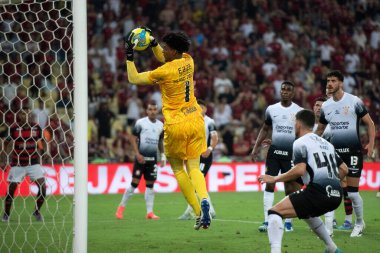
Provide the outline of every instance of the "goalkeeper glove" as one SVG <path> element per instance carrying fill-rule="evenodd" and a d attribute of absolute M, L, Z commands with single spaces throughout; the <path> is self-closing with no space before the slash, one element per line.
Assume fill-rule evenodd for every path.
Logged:
<path fill-rule="evenodd" d="M 150 36 L 150 42 L 149 46 L 151 47 L 155 47 L 158 46 L 158 43 L 156 39 L 152 36 Z"/>
<path fill-rule="evenodd" d="M 134 42 L 131 41 L 132 39 L 133 34 L 130 31 L 129 33 L 126 37 L 125 44 L 125 51 L 126 57 L 128 61 L 133 61 L 134 59 L 134 53 L 133 51 L 138 42 L 137 38 Z"/>
<path fill-rule="evenodd" d="M 150 42 L 149 47 L 156 47 L 158 44 L 157 40 L 152 36 L 152 30 L 150 28 L 143 26 L 140 27 L 140 28 L 145 30 L 145 31 L 149 32 L 150 36 Z"/>

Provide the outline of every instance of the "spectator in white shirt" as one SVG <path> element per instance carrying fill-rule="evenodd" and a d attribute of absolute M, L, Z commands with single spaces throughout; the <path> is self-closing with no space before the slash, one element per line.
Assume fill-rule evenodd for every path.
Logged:
<path fill-rule="evenodd" d="M 275 33 L 273 30 L 272 26 L 269 26 L 267 31 L 263 34 L 263 39 L 265 43 L 265 45 L 268 45 L 273 42 L 274 39 L 276 34 Z"/>
<path fill-rule="evenodd" d="M 358 27 L 359 28 L 355 29 L 354 34 L 352 38 L 353 40 L 356 44 L 358 46 L 362 49 L 366 49 L 365 48 L 367 42 L 367 38 L 362 28 Z"/>
<path fill-rule="evenodd" d="M 353 76 L 348 73 L 344 73 L 343 90 L 348 93 L 353 93 L 353 90 L 356 86 L 356 82 Z"/>
<path fill-rule="evenodd" d="M 252 19 L 247 18 L 243 18 L 242 24 L 240 25 L 239 30 L 243 33 L 245 37 L 248 37 L 254 32 L 255 28 Z"/>
<path fill-rule="evenodd" d="M 359 70 L 360 66 L 360 59 L 358 55 L 355 51 L 354 47 L 351 46 L 349 49 L 348 53 L 346 53 L 345 58 L 345 60 L 346 72 L 350 74 L 354 74 Z"/>
<path fill-rule="evenodd" d="M 262 69 L 264 73 L 265 77 L 271 76 L 273 74 L 277 71 L 277 65 L 275 63 L 275 59 L 276 58 L 272 57 L 267 62 L 263 64 Z"/>
<path fill-rule="evenodd" d="M 228 78 L 226 72 L 224 71 L 219 71 L 217 76 L 215 78 L 213 84 L 216 93 L 216 97 L 218 97 L 221 95 L 226 95 L 231 94 L 232 96 L 234 92 L 233 85 L 232 81 Z"/>
<path fill-rule="evenodd" d="M 39 100 L 38 103 L 39 103 L 38 108 L 33 109 L 32 114 L 33 112 L 34 117 L 37 121 L 38 125 L 43 129 L 45 128 L 48 122 L 48 118 L 50 114 L 50 110 L 49 109 L 44 107 L 44 104 L 42 100 Z"/>
<path fill-rule="evenodd" d="M 380 27 L 379 25 L 375 25 L 375 29 L 371 32 L 370 39 L 370 44 L 373 49 L 377 49 L 379 48 L 380 38 Z"/>
<path fill-rule="evenodd" d="M 232 121 L 232 110 L 229 104 L 227 104 L 227 98 L 222 96 L 219 103 L 216 103 L 213 115 L 213 118 L 215 122 L 217 129 L 221 129 L 226 125 Z"/>
<path fill-rule="evenodd" d="M 335 48 L 329 44 L 328 40 L 326 38 L 323 42 L 323 44 L 318 47 L 318 49 L 320 52 L 320 57 L 322 61 L 322 64 L 328 67 L 330 67 L 331 63 L 331 58 L 332 54 L 335 50 Z"/>

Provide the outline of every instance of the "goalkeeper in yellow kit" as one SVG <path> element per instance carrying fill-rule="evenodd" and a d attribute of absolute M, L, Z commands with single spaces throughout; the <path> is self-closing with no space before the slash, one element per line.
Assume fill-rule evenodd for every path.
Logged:
<path fill-rule="evenodd" d="M 187 35 L 181 32 L 171 32 L 163 37 L 163 46 L 162 48 L 152 36 L 150 45 L 156 58 L 164 64 L 156 69 L 151 71 L 138 73 L 134 63 L 133 52 L 133 48 L 138 41 L 131 41 L 131 35 L 127 37 L 125 46 L 126 50 L 126 61 L 128 78 L 130 83 L 141 85 L 159 85 L 162 95 L 162 110 L 164 118 L 164 149 L 165 153 L 180 187 L 187 201 L 192 207 L 197 216 L 194 227 L 197 231 L 201 226 L 206 229 L 210 226 L 211 220 L 209 212 L 209 203 L 207 199 L 208 195 L 204 177 L 200 170 L 200 155 L 207 149 L 202 110 L 198 104 L 194 95 L 194 85 L 193 81 L 194 67 L 194 63 L 192 57 L 186 53 L 189 49 L 190 45 L 190 41 Z M 141 27 L 149 32 L 151 32 L 149 28 Z M 198 201 L 197 194 L 201 202 Z"/>

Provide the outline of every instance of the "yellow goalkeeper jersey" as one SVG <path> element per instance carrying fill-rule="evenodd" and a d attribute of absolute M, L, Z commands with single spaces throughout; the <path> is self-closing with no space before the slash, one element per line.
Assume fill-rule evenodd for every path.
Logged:
<path fill-rule="evenodd" d="M 194 62 L 192 58 L 189 54 L 183 53 L 183 57 L 166 63 L 160 67 L 152 71 L 150 71 L 148 77 L 151 82 L 159 85 L 162 94 L 163 114 L 165 120 L 165 124 L 171 124 L 183 122 L 201 114 L 201 109 L 196 100 L 194 93 L 194 84 L 193 80 L 194 70 Z"/>

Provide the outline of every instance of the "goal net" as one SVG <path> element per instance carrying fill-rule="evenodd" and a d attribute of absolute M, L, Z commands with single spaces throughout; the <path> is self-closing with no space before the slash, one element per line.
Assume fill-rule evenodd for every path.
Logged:
<path fill-rule="evenodd" d="M 73 236 L 73 212 L 74 168 L 72 164 L 74 147 L 73 122 L 73 52 L 72 39 L 73 29 L 71 1 L 7 0 L 0 0 L 0 119 L 1 153 L 0 188 L 1 203 L 0 244 L 0 252 L 72 252 Z M 11 191 L 10 182 L 16 183 L 20 181 L 13 195 L 7 194 Z M 43 191 L 45 183 L 46 196 Z"/>

